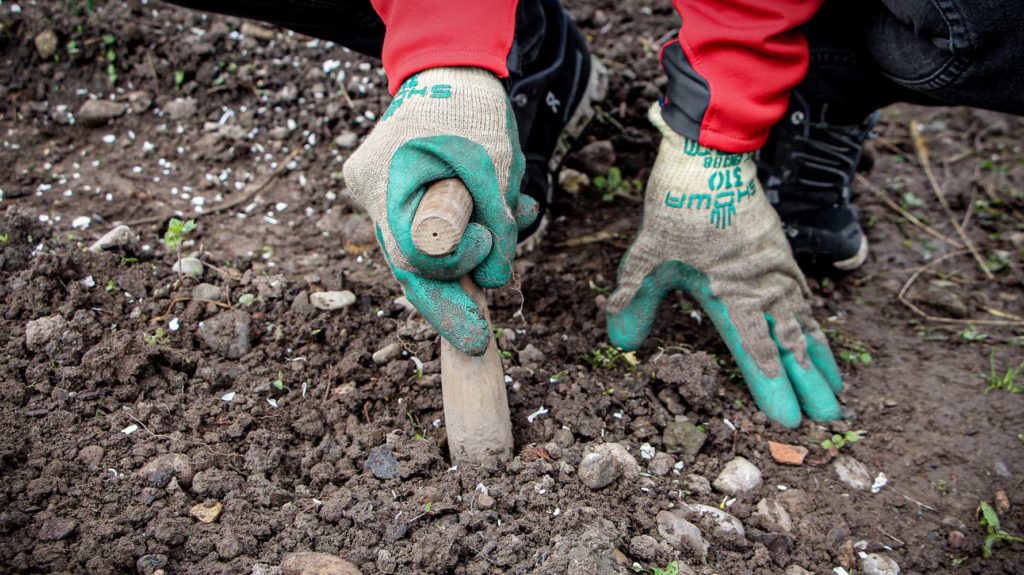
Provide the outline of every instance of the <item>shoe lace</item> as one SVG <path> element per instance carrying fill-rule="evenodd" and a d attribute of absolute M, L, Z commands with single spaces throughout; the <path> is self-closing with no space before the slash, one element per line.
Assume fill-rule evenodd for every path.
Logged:
<path fill-rule="evenodd" d="M 800 168 L 797 172 L 794 189 L 804 191 L 815 196 L 818 201 L 827 200 L 831 203 L 849 200 L 851 183 L 860 159 L 863 143 L 870 131 L 870 126 L 849 127 L 812 122 L 808 124 L 806 134 L 794 134 L 796 144 L 792 158 Z M 829 192 L 828 197 L 821 196 Z"/>

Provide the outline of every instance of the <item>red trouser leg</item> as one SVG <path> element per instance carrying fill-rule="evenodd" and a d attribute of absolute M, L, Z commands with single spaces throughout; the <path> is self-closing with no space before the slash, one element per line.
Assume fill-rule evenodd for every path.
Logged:
<path fill-rule="evenodd" d="M 661 60 L 669 79 L 662 115 L 675 131 L 710 148 L 733 153 L 754 151 L 764 144 L 771 126 L 783 116 L 788 104 L 789 92 L 805 77 L 808 61 L 808 47 L 799 28 L 815 14 L 823 0 L 673 0 L 683 21 L 678 38 L 663 47 Z"/>
<path fill-rule="evenodd" d="M 409 76 L 426 69 L 445 66 L 469 66 L 487 69 L 502 78 L 508 75 L 506 60 L 513 41 L 517 0 L 490 1 L 414 0 L 372 0 L 373 6 L 386 26 L 382 58 L 389 80 L 389 90 L 393 95 Z"/>

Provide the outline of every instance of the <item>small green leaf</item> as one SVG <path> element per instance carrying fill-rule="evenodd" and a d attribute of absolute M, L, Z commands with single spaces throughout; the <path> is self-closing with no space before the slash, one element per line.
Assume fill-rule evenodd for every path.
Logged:
<path fill-rule="evenodd" d="M 980 507 L 982 514 L 981 524 L 987 527 L 989 532 L 998 531 L 1001 527 L 998 515 L 994 509 L 988 502 L 983 501 L 980 503 Z"/>
<path fill-rule="evenodd" d="M 240 304 L 247 307 L 252 305 L 255 302 L 256 298 L 252 293 L 246 293 L 239 296 L 238 301 Z"/>
<path fill-rule="evenodd" d="M 106 45 L 113 45 L 116 41 L 115 35 L 109 34 L 103 34 L 101 37 L 102 42 Z"/>

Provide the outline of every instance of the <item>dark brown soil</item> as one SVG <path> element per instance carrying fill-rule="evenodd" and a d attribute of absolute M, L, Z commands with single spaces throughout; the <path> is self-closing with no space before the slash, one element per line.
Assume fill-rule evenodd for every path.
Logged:
<path fill-rule="evenodd" d="M 238 35 L 241 21 L 137 2 L 29 4 L 0 4 L 0 301 L 0 572 L 14 573 L 276 573 L 284 555 L 309 549 L 347 558 L 366 573 L 617 573 L 679 561 L 704 574 L 781 573 L 794 564 L 815 573 L 860 572 L 860 550 L 896 559 L 905 574 L 1024 572 L 1024 546 L 1003 544 L 985 561 L 976 507 L 1005 491 L 1004 530 L 1024 532 L 1024 395 L 986 388 L 991 369 L 1004 373 L 1022 362 L 1024 213 L 1023 120 L 974 110 L 897 107 L 885 110 L 868 180 L 947 237 L 956 238 L 915 156 L 908 125 L 920 121 L 936 174 L 958 219 L 970 212 L 967 232 L 995 273 L 988 280 L 971 257 L 920 231 L 860 185 L 874 255 L 852 276 L 814 282 L 816 312 L 840 353 L 872 361 L 846 361 L 845 421 L 787 431 L 768 424 L 755 410 L 714 330 L 690 317 L 684 297 L 668 303 L 638 361 L 594 361 L 595 351 L 607 358 L 602 306 L 641 210 L 637 199 L 603 200 L 598 190 L 560 196 L 546 241 L 518 261 L 521 291 L 508 288 L 490 294 L 494 324 L 502 329 L 518 457 L 503 469 L 450 469 L 446 450 L 435 333 L 396 299 L 400 294 L 339 176 L 350 147 L 342 133 L 365 134 L 388 101 L 379 62 L 279 30 L 269 39 Z M 612 74 L 610 100 L 587 138 L 611 141 L 624 176 L 645 179 L 656 141 L 643 113 L 660 91 L 656 45 L 676 23 L 669 2 L 647 10 L 628 2 L 569 2 Z M 706 486 L 736 454 L 754 462 L 765 478 L 761 488 L 724 504 L 746 526 L 746 537 L 721 537 L 704 528 L 711 547 L 706 562 L 660 541 L 655 516 L 685 501 L 717 506 L 729 498 Z M 654 476 L 639 451 L 645 442 L 662 453 L 664 428 L 681 416 L 706 426 L 708 440 L 694 458 L 672 453 L 682 470 Z M 585 452 L 615 441 L 636 457 L 643 473 L 594 492 L 575 473 Z M 842 484 L 819 443 L 834 432 L 866 429 L 864 440 L 841 449 L 889 481 L 877 494 Z M 167 219 L 176 212 L 199 221 L 182 250 L 206 261 L 204 286 L 170 271 L 177 257 L 161 243 Z M 125 115 L 95 127 L 68 120 L 90 96 L 133 103 Z M 128 222 L 141 238 L 136 244 L 97 254 L 83 250 L 117 222 Z M 767 440 L 809 446 L 815 466 L 781 467 L 768 455 Z M 356 304 L 333 313 L 309 304 L 310 292 L 343 289 L 356 293 Z M 779 501 L 793 518 L 790 533 L 754 513 L 761 498 Z M 56 55 L 42 61 L 32 39 L 49 28 L 59 37 Z M 189 514 L 200 503 L 224 505 L 220 517 L 207 525 Z M 921 317 L 896 297 L 915 273 L 907 298 L 926 314 L 957 319 L 950 324 Z M 406 353 L 381 367 L 370 356 L 393 341 Z M 337 60 L 346 72 L 344 92 L 327 60 Z M 195 111 L 172 103 L 175 98 L 195 98 Z M 71 226 L 82 215 L 92 220 L 87 230 Z"/>

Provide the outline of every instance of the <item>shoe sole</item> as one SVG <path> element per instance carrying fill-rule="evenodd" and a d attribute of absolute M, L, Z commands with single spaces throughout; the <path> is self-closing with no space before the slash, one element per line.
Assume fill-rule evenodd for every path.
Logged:
<path fill-rule="evenodd" d="M 608 89 L 608 72 L 606 66 L 595 56 L 591 55 L 591 68 L 585 91 L 572 116 L 563 129 L 557 140 L 556 145 L 548 164 L 548 175 L 549 185 L 553 186 L 552 176 L 560 167 L 565 156 L 596 114 L 594 104 L 605 100 Z M 536 231 L 517 245 L 517 256 L 532 251 L 541 243 L 547 229 L 549 222 L 548 214 L 544 214 Z"/>
<path fill-rule="evenodd" d="M 860 245 L 855 255 L 847 259 L 834 262 L 833 266 L 837 269 L 844 272 L 849 272 L 859 268 L 865 263 L 869 253 L 869 247 L 867 238 L 862 236 Z"/>

